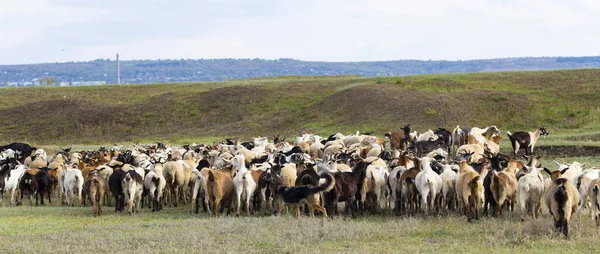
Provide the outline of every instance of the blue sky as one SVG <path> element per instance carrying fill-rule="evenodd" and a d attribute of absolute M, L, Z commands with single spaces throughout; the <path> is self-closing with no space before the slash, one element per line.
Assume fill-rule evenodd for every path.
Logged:
<path fill-rule="evenodd" d="M 143 59 L 218 58 L 262 58 L 267 59 L 288 58 L 319 61 L 366 61 L 408 59 L 457 60 L 534 56 L 579 56 L 600 55 L 600 35 L 596 32 L 600 25 L 600 1 L 592 0 L 530 0 L 526 1 L 510 0 L 466 0 L 397 1 L 371 0 L 211 0 L 207 1 L 117 0 L 0 0 L 0 64 L 78 61 L 112 58 L 119 52 L 123 60 Z"/>

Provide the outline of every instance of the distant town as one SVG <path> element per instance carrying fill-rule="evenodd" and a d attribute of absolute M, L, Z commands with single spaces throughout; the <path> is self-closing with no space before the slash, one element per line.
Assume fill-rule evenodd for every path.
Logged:
<path fill-rule="evenodd" d="M 490 72 L 509 71 L 573 69 L 584 68 L 600 68 L 600 56 L 589 56 L 587 57 L 535 57 L 456 61 L 414 60 L 381 61 L 365 62 L 313 62 L 284 58 L 272 60 L 258 59 L 202 59 L 158 60 L 134 60 L 120 61 L 120 78 L 117 74 L 117 61 L 109 59 L 100 59 L 84 62 L 47 63 L 19 65 L 0 65 L 0 86 L 20 87 L 25 86 L 85 86 L 113 84 L 179 83 L 205 81 L 220 81 L 236 79 L 259 78 L 283 76 L 338 76 L 342 75 L 375 76 L 397 76 L 444 73 Z"/>

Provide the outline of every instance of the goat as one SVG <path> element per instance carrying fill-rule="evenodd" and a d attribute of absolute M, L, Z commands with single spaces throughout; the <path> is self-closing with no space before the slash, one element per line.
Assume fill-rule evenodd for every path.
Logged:
<path fill-rule="evenodd" d="M 593 180 L 600 177 L 600 170 L 593 168 L 587 169 L 575 177 L 575 181 L 573 183 L 579 191 L 580 195 L 578 210 L 579 215 L 581 215 L 581 208 L 588 208 L 589 197 L 588 192 L 589 186 Z M 591 206 L 589 211 L 592 212 Z"/>
<path fill-rule="evenodd" d="M 458 124 L 454 130 L 453 129 L 452 136 L 452 147 L 456 147 L 457 148 L 465 144 L 466 144 L 466 139 L 467 135 L 465 131 L 464 131 Z"/>
<path fill-rule="evenodd" d="M 127 203 L 127 211 L 130 216 L 134 212 L 139 213 L 141 204 L 140 202 L 143 189 L 143 177 L 134 170 L 130 170 L 126 172 L 125 171 L 125 175 L 121 182 L 124 195 L 124 198 Z"/>
<path fill-rule="evenodd" d="M 521 176 L 518 180 L 518 190 L 519 200 L 521 215 L 521 220 L 524 221 L 526 213 L 531 215 L 535 219 L 538 217 L 541 211 L 541 207 L 544 189 L 543 179 L 538 168 L 534 167 L 527 168 L 526 166 L 525 170 L 529 172 Z"/>
<path fill-rule="evenodd" d="M 24 174 L 27 168 L 25 165 L 19 164 L 21 165 L 16 166 L 16 168 L 10 171 L 9 175 L 7 175 L 5 186 L 4 190 L 10 192 L 11 199 L 10 203 L 14 205 L 16 201 L 16 197 L 15 195 L 19 189 L 19 186 L 20 180 Z"/>
<path fill-rule="evenodd" d="M 181 161 L 167 161 L 163 166 L 163 175 L 166 181 L 166 189 L 169 190 L 170 196 L 171 194 L 170 201 L 172 206 L 177 207 L 180 196 L 180 192 L 182 192 L 185 182 L 184 163 Z M 184 204 L 186 201 L 186 195 L 181 195 L 184 199 Z"/>
<path fill-rule="evenodd" d="M 37 150 L 37 148 L 33 147 L 28 144 L 24 143 L 20 143 L 14 142 L 16 143 L 7 144 L 9 145 L 0 146 L 0 151 L 4 151 L 10 149 L 14 151 L 15 151 L 16 158 L 21 164 L 25 164 L 25 159 L 31 155 L 33 151 Z"/>
<path fill-rule="evenodd" d="M 242 198 L 244 198 L 246 206 L 246 211 L 248 216 L 250 216 L 250 203 L 252 196 L 256 189 L 257 184 L 252 177 L 250 171 L 246 168 L 245 163 L 245 159 L 243 154 L 239 154 L 234 157 L 231 162 L 236 171 L 236 175 L 233 179 L 234 190 L 236 193 L 237 207 L 237 211 L 236 216 L 239 216 L 242 203 Z"/>
<path fill-rule="evenodd" d="M 513 148 L 515 156 L 520 149 L 524 149 L 526 155 L 532 155 L 535 145 L 540 136 L 545 136 L 549 135 L 549 134 L 544 127 L 538 127 L 535 131 L 531 132 L 518 131 L 513 133 L 507 131 L 507 135 L 509 138 Z"/>
<path fill-rule="evenodd" d="M 419 159 L 423 168 L 423 170 L 416 175 L 415 182 L 416 187 L 419 192 L 421 196 L 421 208 L 424 209 L 425 214 L 428 215 L 429 209 L 434 210 L 434 209 L 439 211 L 438 200 L 439 196 L 438 195 L 442 189 L 442 178 L 436 173 L 435 173 L 431 167 L 431 159 L 427 157 L 424 157 Z"/>
<path fill-rule="evenodd" d="M 442 208 L 445 208 L 449 210 L 453 210 L 457 207 L 456 190 L 456 185 L 458 166 L 456 165 L 443 165 L 442 172 L 440 176 L 442 180 Z"/>
<path fill-rule="evenodd" d="M 63 191 L 65 198 L 66 204 L 72 206 L 74 205 L 74 199 L 76 195 L 80 202 L 82 201 L 82 195 L 84 180 L 81 171 L 71 167 L 67 167 L 64 171 L 64 179 L 62 180 L 63 184 Z"/>
<path fill-rule="evenodd" d="M 89 197 L 93 207 L 93 211 L 94 217 L 102 215 L 102 199 L 104 196 L 105 191 L 106 193 L 108 184 L 104 178 L 100 175 L 99 175 L 97 170 L 93 170 L 89 172 L 89 177 L 84 183 L 83 188 L 83 192 Z"/>
<path fill-rule="evenodd" d="M 590 182 L 587 193 L 591 202 L 591 214 L 596 223 L 596 227 L 600 227 L 600 184 L 598 181 L 598 177 Z"/>
<path fill-rule="evenodd" d="M 208 175 L 208 182 L 207 189 L 210 202 L 213 205 L 212 214 L 210 214 L 215 216 L 219 214 L 220 208 L 222 203 L 227 206 L 228 210 L 231 208 L 231 203 L 234 197 L 233 179 L 232 175 L 236 172 L 232 169 L 225 170 L 209 170 Z"/>
<path fill-rule="evenodd" d="M 579 199 L 579 193 L 571 181 L 566 178 L 561 177 L 569 168 L 559 171 L 549 172 L 549 170 L 545 169 L 546 172 L 550 174 L 553 178 L 544 195 L 544 201 L 554 220 L 556 229 L 567 237 L 568 237 L 568 224 L 572 214 L 576 212 Z"/>
<path fill-rule="evenodd" d="M 124 210 L 124 204 L 125 200 L 123 187 L 122 182 L 125 177 L 125 172 L 120 167 L 113 169 L 113 173 L 108 180 L 108 184 L 111 192 L 115 199 L 115 212 L 119 212 Z M 98 170 L 93 170 L 96 174 L 100 175 Z"/>
<path fill-rule="evenodd" d="M 410 125 L 408 124 L 403 127 L 401 131 L 395 131 L 386 133 L 384 136 L 389 138 L 390 139 L 390 143 L 391 149 L 402 150 L 406 150 L 411 140 L 409 135 L 410 131 Z"/>
<path fill-rule="evenodd" d="M 157 164 L 151 171 L 147 173 L 144 179 L 144 187 L 147 191 L 150 200 L 152 211 L 153 212 L 162 210 L 162 198 L 164 190 L 166 185 L 166 181 L 163 174 L 163 169 L 162 164 Z"/>
<path fill-rule="evenodd" d="M 493 195 L 494 200 L 496 201 L 497 215 L 501 216 L 503 206 L 505 201 L 510 201 L 509 207 L 512 212 L 517 199 L 517 178 L 516 180 L 517 161 L 512 160 L 505 169 L 499 172 L 495 171 L 491 171 L 492 175 L 491 187 L 491 191 Z"/>
<path fill-rule="evenodd" d="M 464 212 L 467 217 L 469 223 L 474 216 L 477 220 L 479 217 L 479 211 L 481 207 L 483 195 L 483 184 L 480 176 L 472 167 L 468 165 L 466 161 L 461 161 L 459 165 L 459 175 L 456 182 L 457 192 L 458 199 L 462 201 Z"/>

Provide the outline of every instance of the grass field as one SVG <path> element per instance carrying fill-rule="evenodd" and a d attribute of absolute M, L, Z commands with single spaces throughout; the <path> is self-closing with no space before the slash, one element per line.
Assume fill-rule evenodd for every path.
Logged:
<path fill-rule="evenodd" d="M 327 135 L 336 132 L 375 131 L 376 136 L 399 128 L 408 123 L 419 132 L 439 127 L 453 128 L 459 123 L 462 127 L 496 125 L 503 130 L 532 130 L 540 125 L 546 127 L 551 134 L 548 140 L 560 145 L 575 138 L 593 145 L 598 140 L 600 111 L 597 101 L 600 90 L 600 69 L 576 70 L 450 74 L 370 78 L 353 76 L 331 77 L 287 77 L 211 82 L 143 85 L 114 85 L 83 87 L 7 88 L 0 90 L 0 143 L 23 141 L 39 145 L 99 144 L 119 142 L 153 142 L 160 141 L 172 143 L 210 142 L 233 136 L 244 138 L 261 135 L 281 135 L 291 137 L 306 130 Z"/>
<path fill-rule="evenodd" d="M 290 138 L 306 130 L 325 136 L 335 132 L 375 131 L 379 137 L 408 123 L 419 132 L 440 127 L 497 125 L 502 130 L 532 130 L 538 126 L 545 126 L 551 134 L 539 140 L 535 150 L 544 156 L 541 161 L 545 167 L 555 168 L 553 160 L 588 163 L 588 167 L 599 166 L 600 138 L 598 95 L 600 91 L 600 69 L 581 70 L 425 75 L 420 76 L 368 78 L 352 76 L 340 77 L 287 77 L 207 83 L 102 86 L 92 87 L 10 88 L 0 90 L 0 144 L 17 141 L 44 148 L 51 154 L 61 148 L 72 146 L 75 150 L 92 149 L 117 143 L 127 146 L 136 141 L 147 143 L 161 141 L 173 144 L 216 142 L 232 136 L 248 139 L 253 136 L 281 134 Z M 457 214 L 426 217 L 367 216 L 348 220 L 343 218 L 241 217 L 208 218 L 205 214 L 190 216 L 189 207 L 169 208 L 154 214 L 147 209 L 133 216 L 115 213 L 113 207 L 105 207 L 103 217 L 93 219 L 91 207 L 17 207 L 7 204 L 6 194 L 0 212 L 0 253 L 97 252 L 193 252 L 310 253 L 329 252 L 386 253 L 514 253 L 599 253 L 598 230 L 589 216 L 573 220 L 570 239 L 566 240 L 554 231 L 548 212 L 536 221 L 520 222 L 518 212 L 503 218 L 486 218 L 470 223 Z M 507 138 L 501 142 L 503 152 L 511 152 Z"/>
<path fill-rule="evenodd" d="M 96 218 L 91 217 L 91 207 L 23 207 L 0 207 L 0 249 L 3 253 L 108 252 L 135 252 L 140 253 L 173 252 L 294 253 L 328 253 L 332 252 L 357 253 L 488 253 L 598 253 L 600 248 L 597 242 L 599 235 L 593 221 L 586 214 L 581 221 L 574 219 L 571 225 L 571 235 L 568 241 L 554 231 L 550 216 L 546 215 L 535 221 L 529 220 L 521 223 L 517 212 L 502 218 L 483 218 L 472 223 L 467 223 L 465 217 L 454 214 L 425 217 L 368 216 L 349 220 L 338 217 L 331 219 L 283 216 L 279 217 L 231 217 L 211 218 L 203 214 L 191 216 L 187 207 L 169 208 L 155 214 L 146 209 L 142 213 L 129 216 L 122 213 L 115 213 L 112 207 L 105 207 L 103 216 Z"/>

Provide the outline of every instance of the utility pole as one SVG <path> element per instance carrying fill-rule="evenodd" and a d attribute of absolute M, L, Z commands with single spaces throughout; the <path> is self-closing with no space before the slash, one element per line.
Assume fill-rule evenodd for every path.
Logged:
<path fill-rule="evenodd" d="M 120 68 L 119 55 L 117 52 L 116 56 L 117 68 L 117 84 L 120 84 Z"/>

